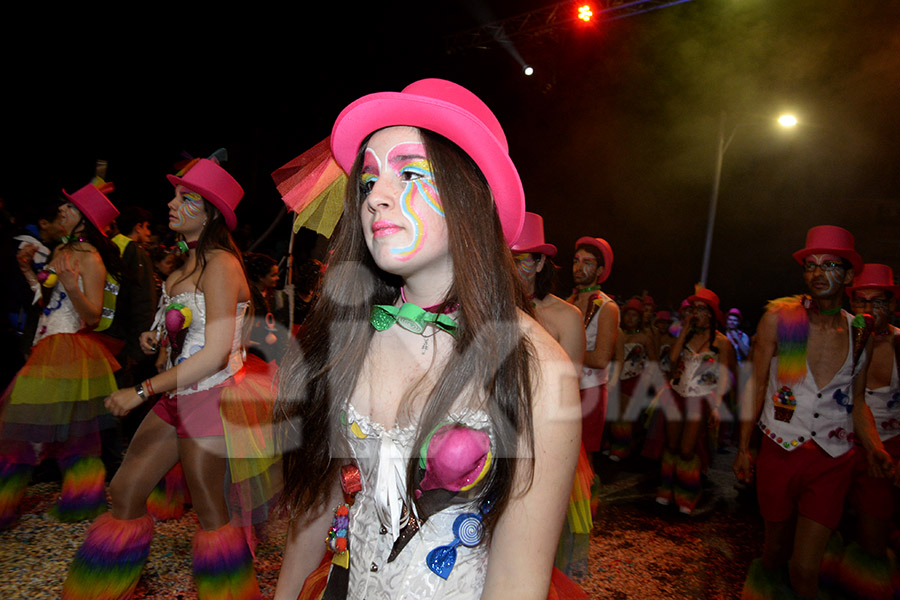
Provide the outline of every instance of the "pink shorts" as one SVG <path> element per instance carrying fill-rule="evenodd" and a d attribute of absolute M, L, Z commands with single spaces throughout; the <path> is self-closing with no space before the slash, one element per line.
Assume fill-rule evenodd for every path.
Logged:
<path fill-rule="evenodd" d="M 854 482 L 850 494 L 851 503 L 862 513 L 883 521 L 890 521 L 900 500 L 900 489 L 893 485 L 892 479 L 871 477 L 867 472 L 868 466 L 868 458 L 865 449 L 858 449 L 854 472 Z M 885 449 L 896 460 L 900 455 L 900 436 L 895 436 L 884 443 Z"/>
<path fill-rule="evenodd" d="M 757 494 L 762 517 L 768 522 L 782 522 L 788 520 L 796 513 L 832 529 L 838 526 L 843 512 L 844 502 L 851 482 L 856 453 L 852 450 L 838 457 L 832 457 L 812 441 L 808 441 L 791 451 L 784 450 L 769 438 L 763 438 L 757 462 Z"/>
<path fill-rule="evenodd" d="M 608 395 L 607 385 L 602 385 L 581 390 L 582 422 L 582 442 L 586 451 L 591 452 L 601 451 L 601 444 L 607 409 Z"/>
<path fill-rule="evenodd" d="M 173 396 L 165 394 L 157 401 L 152 410 L 164 421 L 176 428 L 177 436 L 181 438 L 191 438 L 221 436 L 225 435 L 220 410 L 220 404 L 222 391 L 234 382 L 229 378 L 225 382 L 207 390 Z"/>

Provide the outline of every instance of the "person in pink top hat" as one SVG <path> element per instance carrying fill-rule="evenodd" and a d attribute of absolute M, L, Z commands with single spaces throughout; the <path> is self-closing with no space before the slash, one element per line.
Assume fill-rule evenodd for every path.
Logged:
<path fill-rule="evenodd" d="M 56 221 L 63 236 L 43 270 L 35 272 L 31 264 L 35 246 L 26 246 L 18 252 L 19 267 L 35 292 L 35 302 L 41 303 L 42 309 L 28 360 L 0 400 L 0 464 L 0 528 L 10 527 L 17 519 L 17 511 L 34 467 L 45 459 L 56 459 L 63 477 L 61 495 L 48 516 L 61 521 L 77 521 L 92 518 L 106 509 L 105 492 L 105 468 L 101 458 L 101 433 L 114 426 L 114 420 L 104 406 L 104 398 L 116 390 L 114 372 L 120 368 L 113 353 L 93 331 L 102 321 L 107 273 L 121 277 L 121 262 L 117 248 L 108 240 L 104 230 L 119 212 L 97 185 L 89 184 L 70 194 L 63 191 Z M 112 186 L 97 180 L 108 191 Z"/>
<path fill-rule="evenodd" d="M 614 255 L 611 247 L 605 239 L 586 236 L 576 240 L 573 268 L 574 293 L 566 300 L 575 305 L 582 313 L 587 345 L 579 383 L 581 391 L 582 413 L 582 441 L 593 465 L 593 454 L 601 449 L 607 408 L 609 371 L 615 356 L 616 341 L 619 328 L 619 308 L 615 301 L 601 290 L 601 285 L 610 276 Z"/>
<path fill-rule="evenodd" d="M 766 596 L 785 583 L 784 567 L 788 567 L 786 580 L 797 595 L 812 598 L 818 595 L 819 573 L 827 542 L 840 521 L 854 463 L 854 440 L 864 446 L 873 475 L 883 476 L 892 466 L 874 425 L 872 414 L 865 400 L 866 376 L 872 354 L 871 319 L 858 319 L 841 309 L 845 289 L 862 269 L 862 261 L 855 250 L 853 234 L 843 228 L 825 225 L 808 230 L 805 247 L 792 254 L 799 265 L 809 294 L 770 301 L 757 329 L 752 358 L 756 393 L 751 407 L 741 415 L 739 448 L 733 469 L 739 481 L 750 483 L 755 476 L 759 504 L 766 530 L 762 558 L 752 564 L 745 584 L 745 593 Z M 751 435 L 757 427 L 762 435 L 758 459 L 751 454 Z"/>
<path fill-rule="evenodd" d="M 537 319 L 562 346 L 577 368 L 581 368 L 586 344 L 581 312 L 572 305 L 552 293 L 556 279 L 556 266 L 552 260 L 558 249 L 545 241 L 543 218 L 536 213 L 526 212 L 522 233 L 511 247 L 521 281 L 534 306 Z M 571 499 L 555 563 L 558 568 L 568 575 L 579 578 L 587 573 L 590 533 L 593 521 L 589 500 L 595 475 L 582 445 Z"/>
<path fill-rule="evenodd" d="M 307 330 L 295 351 L 289 351 L 281 368 L 278 412 L 291 424 L 284 454 L 285 502 L 292 516 L 275 598 L 316 597 L 318 581 L 329 598 L 384 600 L 398 598 L 544 597 L 559 578 L 553 564 L 578 457 L 580 427 L 575 369 L 569 356 L 532 315 L 532 307 L 519 282 L 509 245 L 519 238 L 525 217 L 524 193 L 501 126 L 489 108 L 469 90 L 446 80 L 425 78 L 399 91 L 368 94 L 348 105 L 336 119 L 329 142 L 335 159 L 348 176 L 343 218 L 334 237 L 320 297 L 305 323 Z"/>
<path fill-rule="evenodd" d="M 845 593 L 851 598 L 895 598 L 900 591 L 895 580 L 892 586 L 892 571 L 896 573 L 895 559 L 888 553 L 889 539 L 900 499 L 899 480 L 900 470 L 895 470 L 895 478 L 870 476 L 865 453 L 859 453 L 848 498 L 858 516 L 854 537 L 849 540 L 841 558 L 838 577 Z M 890 320 L 896 309 L 900 287 L 895 282 L 892 270 L 888 265 L 867 263 L 847 290 L 853 312 L 857 315 L 871 315 L 874 319 L 872 356 L 866 379 L 866 402 L 872 413 L 878 435 L 894 461 L 900 460 L 900 375 L 897 370 L 900 363 L 900 329 L 891 325 Z"/>
<path fill-rule="evenodd" d="M 732 346 L 717 326 L 723 321 L 717 294 L 707 288 L 700 288 L 687 298 L 689 312 L 677 339 L 668 353 L 673 367 L 669 383 L 662 397 L 661 405 L 665 426 L 665 448 L 662 455 L 660 481 L 656 499 L 659 504 L 668 505 L 674 502 L 682 514 L 691 515 L 697 507 L 701 494 L 701 473 L 709 461 L 702 442 L 709 427 L 717 425 L 724 396 L 735 383 L 736 363 Z"/>
<path fill-rule="evenodd" d="M 165 280 L 152 330 L 141 333 L 140 344 L 146 354 L 156 354 L 162 346 L 166 355 L 165 368 L 135 386 L 118 390 L 105 399 L 106 405 L 115 416 L 124 416 L 154 396 L 159 396 L 135 433 L 120 468 L 109 485 L 111 510 L 94 521 L 75 555 L 63 588 L 63 599 L 132 597 L 147 557 L 153 533 L 153 521 L 146 503 L 155 486 L 179 462 L 200 527 L 193 539 L 193 569 L 198 598 L 260 598 L 250 545 L 252 517 L 264 518 L 271 491 L 261 476 L 256 501 L 249 504 L 241 484 L 250 483 L 238 474 L 250 470 L 266 473 L 267 462 L 237 451 L 244 433 L 266 447 L 264 428 L 257 422 L 238 421 L 244 402 L 253 402 L 252 413 L 264 412 L 270 381 L 257 372 L 243 348 L 243 320 L 251 298 L 240 254 L 229 233 L 237 225 L 234 210 L 244 193 L 239 183 L 214 159 L 195 159 L 169 178 L 175 195 L 169 202 L 169 228 L 182 236 L 186 261 Z"/>
<path fill-rule="evenodd" d="M 525 287 L 525 291 L 532 300 L 538 320 L 564 348 L 574 363 L 580 368 L 585 350 L 585 337 L 581 313 L 573 306 L 552 293 L 556 279 L 556 266 L 552 260 L 557 255 L 557 247 L 544 241 L 543 218 L 538 214 L 526 212 L 522 233 L 511 247 L 519 275 Z"/>

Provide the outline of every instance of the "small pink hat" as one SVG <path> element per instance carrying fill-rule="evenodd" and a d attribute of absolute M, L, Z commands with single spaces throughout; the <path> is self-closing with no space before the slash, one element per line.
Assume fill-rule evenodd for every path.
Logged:
<path fill-rule="evenodd" d="M 673 320 L 670 311 L 662 310 L 657 312 L 653 321 L 672 322 Z"/>
<path fill-rule="evenodd" d="M 852 295 L 854 291 L 864 289 L 877 289 L 889 291 L 895 299 L 900 295 L 900 287 L 894 283 L 893 273 L 891 268 L 886 265 L 874 263 L 867 263 L 863 267 L 861 272 L 855 277 L 852 285 L 846 289 L 847 295 Z"/>
<path fill-rule="evenodd" d="M 795 260 L 802 265 L 806 257 L 812 254 L 833 254 L 846 259 L 852 264 L 854 270 L 857 274 L 863 269 L 863 262 L 861 257 L 854 249 L 854 237 L 849 231 L 837 226 L 822 225 L 811 228 L 807 233 L 806 242 L 806 247 L 793 253 Z"/>
<path fill-rule="evenodd" d="M 330 139 L 332 152 L 337 162 L 345 172 L 349 172 L 365 138 L 379 129 L 394 126 L 408 126 L 422 128 L 446 137 L 460 147 L 479 167 L 487 181 L 492 193 L 507 243 L 513 243 L 518 237 L 523 226 L 525 207 L 524 190 L 518 173 L 510 157 L 507 140 L 498 120 L 488 107 L 470 91 L 455 83 L 440 79 L 423 79 L 409 85 L 400 92 L 384 92 L 369 94 L 351 103 L 337 116 Z"/>
<path fill-rule="evenodd" d="M 512 251 L 518 253 L 538 253 L 546 255 L 552 258 L 557 254 L 557 248 L 551 244 L 545 243 L 543 221 L 542 217 L 536 213 L 526 212 L 522 230 L 517 240 L 511 247 Z"/>
<path fill-rule="evenodd" d="M 105 237 L 104 229 L 118 216 L 119 212 L 106 196 L 93 184 L 88 184 L 69 195 L 63 188 L 62 193 Z"/>
<path fill-rule="evenodd" d="M 235 209 L 243 196 L 244 192 L 239 183 L 223 168 L 217 163 L 211 160 L 200 158 L 189 165 L 184 172 L 179 175 L 167 175 L 168 180 L 174 186 L 182 185 L 190 191 L 198 194 L 211 203 L 223 214 L 228 230 L 234 230 L 237 224 Z"/>
<path fill-rule="evenodd" d="M 588 245 L 598 248 L 604 259 L 604 270 L 597 282 L 602 284 L 610 275 L 614 257 L 612 249 L 609 243 L 605 239 L 586 236 L 578 239 L 575 244 L 576 249 L 581 245 Z"/>
<path fill-rule="evenodd" d="M 626 310 L 633 310 L 643 314 L 644 304 L 639 298 L 630 298 L 624 305 L 622 308 L 623 315 Z"/>

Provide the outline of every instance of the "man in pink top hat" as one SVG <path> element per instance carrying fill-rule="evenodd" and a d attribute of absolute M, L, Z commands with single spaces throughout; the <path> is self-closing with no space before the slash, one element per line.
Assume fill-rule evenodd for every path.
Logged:
<path fill-rule="evenodd" d="M 751 482 L 755 471 L 759 505 L 766 526 L 763 557 L 752 564 L 743 592 L 768 598 L 780 584 L 781 570 L 787 565 L 790 585 L 799 597 L 817 597 L 819 573 L 827 542 L 840 521 L 854 463 L 854 440 L 863 443 L 873 475 L 883 476 L 893 466 L 877 434 L 871 413 L 865 402 L 866 374 L 872 353 L 871 329 L 841 309 L 845 289 L 862 269 L 862 261 L 854 249 L 854 238 L 848 231 L 836 226 L 818 226 L 809 230 L 804 248 L 792 254 L 801 267 L 808 294 L 771 301 L 759 325 L 753 351 L 755 395 L 741 423 L 740 443 L 733 469 L 740 482 Z M 756 427 L 763 433 L 756 465 L 750 453 L 751 435 Z"/>
<path fill-rule="evenodd" d="M 900 329 L 891 325 L 890 320 L 896 308 L 900 286 L 895 284 L 892 269 L 884 264 L 866 264 L 847 291 L 855 315 L 871 315 L 875 318 L 871 361 L 867 372 L 866 403 L 872 412 L 879 437 L 894 461 L 900 460 L 900 359 Z M 866 457 L 859 453 L 849 498 L 858 513 L 857 538 L 846 547 L 842 560 L 840 579 L 844 589 L 857 591 L 856 597 L 877 598 L 895 598 L 891 583 L 891 564 L 887 552 L 889 535 L 900 498 L 900 489 L 893 485 L 897 480 L 873 477 L 868 473 Z"/>
<path fill-rule="evenodd" d="M 608 400 L 607 386 L 610 365 L 614 358 L 619 321 L 619 308 L 612 298 L 601 291 L 600 286 L 610 276 L 613 259 L 613 252 L 608 242 L 604 239 L 585 236 L 577 240 L 573 265 L 574 292 L 567 300 L 582 311 L 587 345 L 580 380 L 583 419 L 582 426 L 582 442 L 589 456 L 600 450 Z"/>

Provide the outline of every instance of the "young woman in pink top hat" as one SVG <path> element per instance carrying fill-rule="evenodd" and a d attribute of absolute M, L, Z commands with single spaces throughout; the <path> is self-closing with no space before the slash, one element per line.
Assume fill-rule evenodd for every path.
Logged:
<path fill-rule="evenodd" d="M 252 559 L 249 529 L 252 509 L 265 511 L 265 506 L 247 507 L 238 471 L 249 466 L 247 454 L 236 454 L 235 424 L 256 436 L 258 423 L 236 423 L 234 417 L 243 400 L 265 400 L 267 387 L 259 390 L 256 374 L 249 373 L 243 356 L 242 327 L 250 296 L 240 254 L 229 233 L 237 225 L 234 210 L 244 193 L 237 181 L 214 160 L 197 159 L 176 175 L 168 176 L 176 194 L 169 204 L 169 228 L 182 235 L 187 260 L 166 279 L 153 330 L 141 334 L 141 346 L 148 355 L 165 346 L 169 367 L 132 388 L 122 389 L 106 398 L 106 405 L 117 417 L 126 414 L 152 396 L 161 395 L 136 432 L 118 472 L 110 484 L 111 511 L 94 521 L 75 557 L 64 586 L 63 598 L 126 598 L 132 595 L 149 552 L 154 524 L 145 504 L 153 488 L 177 462 L 181 463 L 191 500 L 201 526 L 192 543 L 194 577 L 199 598 L 260 598 Z"/>
<path fill-rule="evenodd" d="M 71 194 L 63 193 L 56 223 L 65 234 L 45 268 L 37 273 L 32 269 L 32 257 L 36 246 L 25 247 L 17 256 L 20 268 L 43 306 L 29 358 L 0 401 L 0 529 L 11 526 L 17 520 L 17 510 L 34 467 L 45 459 L 56 459 L 63 476 L 60 498 L 50 513 L 53 518 L 64 521 L 77 521 L 92 518 L 106 509 L 105 491 L 105 470 L 101 457 L 100 431 L 115 425 L 103 402 L 105 397 L 117 389 L 113 373 L 119 366 L 112 353 L 92 331 L 100 324 L 104 306 L 104 291 L 108 271 L 121 278 L 119 251 L 106 237 L 104 230 L 119 212 L 97 186 L 89 184 Z"/>
<path fill-rule="evenodd" d="M 519 236 L 524 216 L 524 193 L 500 124 L 485 104 L 471 92 L 449 81 L 431 79 L 415 82 L 400 92 L 374 93 L 352 103 L 339 115 L 330 138 L 333 155 L 349 177 L 342 221 L 334 240 L 320 298 L 308 320 L 300 351 L 289 355 L 281 372 L 280 408 L 289 419 L 291 452 L 285 454 L 285 498 L 293 516 L 275 598 L 316 597 L 324 585 L 326 598 L 547 598 L 554 559 L 579 451 L 580 412 L 575 369 L 566 353 L 530 315 L 530 303 L 521 290 L 509 246 Z"/>

